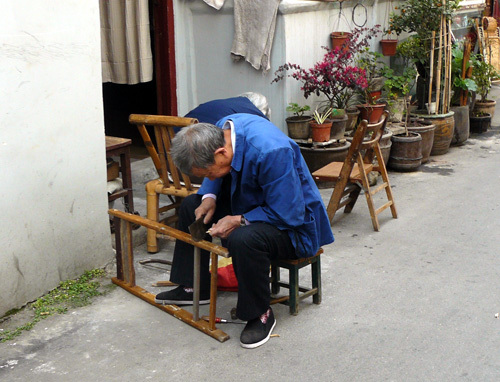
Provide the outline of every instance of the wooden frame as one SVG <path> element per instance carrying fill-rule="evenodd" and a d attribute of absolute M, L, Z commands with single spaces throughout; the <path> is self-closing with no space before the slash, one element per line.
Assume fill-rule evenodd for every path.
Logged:
<path fill-rule="evenodd" d="M 108 212 L 114 218 L 116 250 L 117 276 L 112 278 L 112 282 L 145 301 L 153 305 L 223 343 L 231 337 L 215 326 L 216 313 L 218 256 L 229 257 L 228 249 L 204 240 L 200 241 L 194 241 L 191 235 L 155 221 L 111 208 Z M 155 303 L 155 295 L 136 285 L 131 224 L 136 224 L 146 227 L 162 234 L 185 242 L 195 247 L 193 313 L 174 305 L 163 305 Z M 209 318 L 208 322 L 199 317 L 200 277 L 200 248 L 209 251 L 211 260 L 211 276 L 210 297 Z"/>

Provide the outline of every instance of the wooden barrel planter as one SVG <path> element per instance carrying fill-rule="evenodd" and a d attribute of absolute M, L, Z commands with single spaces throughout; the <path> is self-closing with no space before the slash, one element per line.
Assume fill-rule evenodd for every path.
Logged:
<path fill-rule="evenodd" d="M 417 133 L 409 132 L 409 135 L 401 134 L 393 135 L 391 139 L 393 143 L 388 163 L 388 167 L 395 170 L 408 172 L 417 170 L 421 164 L 422 158 L 422 137 Z"/>
<path fill-rule="evenodd" d="M 450 147 L 454 132 L 454 111 L 444 114 L 426 114 L 426 111 L 418 110 L 413 113 L 412 116 L 424 119 L 424 121 L 429 122 L 435 125 L 434 135 L 434 139 L 430 155 L 432 156 L 437 155 L 442 155 L 448 152 Z"/>
<path fill-rule="evenodd" d="M 380 140 L 379 145 L 382 152 L 384 163 L 387 166 L 390 155 L 392 143 L 391 139 L 393 134 L 389 129 L 385 129 L 383 134 Z"/>
<path fill-rule="evenodd" d="M 470 132 L 469 111 L 469 106 L 467 105 L 465 106 L 452 106 L 451 109 L 454 113 L 454 122 L 455 122 L 453 138 L 452 137 L 451 145 L 459 146 L 464 144 L 469 137 Z"/>
<path fill-rule="evenodd" d="M 429 159 L 433 144 L 434 140 L 434 133 L 436 126 L 432 123 L 427 121 L 421 120 L 416 120 L 414 119 L 409 122 L 408 131 L 420 134 L 422 141 L 422 164 L 427 163 Z"/>

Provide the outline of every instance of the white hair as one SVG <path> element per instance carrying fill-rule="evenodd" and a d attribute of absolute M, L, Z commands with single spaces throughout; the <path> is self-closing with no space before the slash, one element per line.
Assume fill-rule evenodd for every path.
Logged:
<path fill-rule="evenodd" d="M 245 97 L 249 99 L 269 120 L 271 115 L 271 110 L 268 104 L 268 102 L 265 96 L 259 93 L 253 92 L 246 92 L 239 95 L 241 97 Z"/>

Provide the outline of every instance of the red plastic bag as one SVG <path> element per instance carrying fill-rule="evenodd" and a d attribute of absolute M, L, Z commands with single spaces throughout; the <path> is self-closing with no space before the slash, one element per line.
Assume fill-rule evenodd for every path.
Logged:
<path fill-rule="evenodd" d="M 234 272 L 234 268 L 232 263 L 225 266 L 218 268 L 217 276 L 218 275 L 217 289 L 221 291 L 238 291 L 238 284 L 236 276 Z"/>

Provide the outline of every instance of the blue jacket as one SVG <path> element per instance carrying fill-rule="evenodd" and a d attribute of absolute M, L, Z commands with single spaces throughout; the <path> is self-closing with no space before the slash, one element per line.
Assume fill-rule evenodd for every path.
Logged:
<path fill-rule="evenodd" d="M 235 150 L 231 166 L 231 196 L 232 214 L 237 215 L 243 214 L 249 222 L 265 222 L 287 231 L 299 257 L 309 257 L 314 255 L 320 247 L 334 241 L 328 217 L 321 196 L 296 143 L 265 118 L 247 114 L 234 114 L 223 118 L 216 125 L 222 128 L 226 120 L 231 120 L 234 125 L 236 136 Z M 222 179 L 210 180 L 205 177 L 198 194 L 212 193 L 218 195 Z"/>
<path fill-rule="evenodd" d="M 264 114 L 246 97 L 235 97 L 231 98 L 214 100 L 201 104 L 197 107 L 185 115 L 185 117 L 196 118 L 200 122 L 215 124 L 222 118 L 235 113 L 244 113 L 257 115 L 265 118 Z"/>

